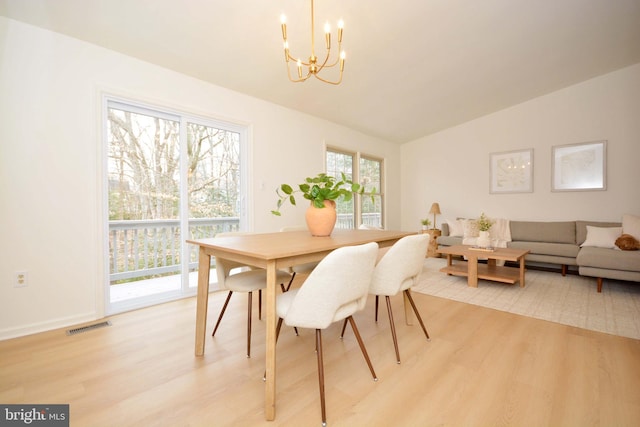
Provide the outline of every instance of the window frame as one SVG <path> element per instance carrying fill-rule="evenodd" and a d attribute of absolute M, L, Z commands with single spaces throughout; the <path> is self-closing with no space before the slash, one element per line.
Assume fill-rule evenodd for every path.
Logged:
<path fill-rule="evenodd" d="M 336 145 L 325 144 L 324 161 L 325 173 L 328 173 L 327 168 L 327 154 L 330 152 L 344 155 L 351 156 L 353 161 L 353 181 L 361 184 L 360 167 L 360 163 L 361 159 L 378 162 L 380 163 L 380 188 L 376 188 L 375 196 L 380 198 L 380 212 L 381 218 L 380 223 L 382 228 L 386 228 L 385 201 L 385 160 L 384 158 L 358 151 L 349 150 L 335 146 Z M 369 197 L 372 193 L 364 193 L 361 195 L 356 194 L 354 198 L 354 228 L 358 228 L 363 224 L 362 217 L 362 197 Z"/>

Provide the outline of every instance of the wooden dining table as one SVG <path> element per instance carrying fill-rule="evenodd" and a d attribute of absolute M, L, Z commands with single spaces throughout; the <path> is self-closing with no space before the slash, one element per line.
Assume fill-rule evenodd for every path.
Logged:
<path fill-rule="evenodd" d="M 205 351 L 205 338 L 211 262 L 211 256 L 232 260 L 247 265 L 267 269 L 266 304 L 266 351 L 265 416 L 266 420 L 274 420 L 276 407 L 276 309 L 276 275 L 277 271 L 297 265 L 321 260 L 330 252 L 340 247 L 358 245 L 376 241 L 381 248 L 391 246 L 401 238 L 414 233 L 398 231 L 376 230 L 351 230 L 335 229 L 329 237 L 314 237 L 307 231 L 246 234 L 186 241 L 199 247 L 199 262 L 195 338 L 195 356 L 203 356 Z"/>

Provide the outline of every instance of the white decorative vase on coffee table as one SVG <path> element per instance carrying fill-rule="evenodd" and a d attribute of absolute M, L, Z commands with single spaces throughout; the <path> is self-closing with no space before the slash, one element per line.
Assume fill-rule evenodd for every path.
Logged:
<path fill-rule="evenodd" d="M 489 231 L 479 231 L 479 235 L 477 239 L 476 244 L 478 247 L 485 248 L 489 247 L 491 245 L 491 241 Z"/>

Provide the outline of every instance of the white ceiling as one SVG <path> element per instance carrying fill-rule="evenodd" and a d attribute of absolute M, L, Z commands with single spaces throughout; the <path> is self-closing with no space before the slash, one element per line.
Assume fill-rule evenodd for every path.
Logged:
<path fill-rule="evenodd" d="M 287 81 L 279 20 L 281 13 L 286 13 L 292 54 L 308 58 L 310 51 L 310 0 L 0 0 L 0 15 L 63 33 L 227 88 L 336 122 L 370 135 L 400 144 L 499 110 L 640 61 L 640 0 L 315 0 L 316 30 L 321 33 L 325 20 L 335 25 L 341 17 L 345 22 L 344 47 L 347 53 L 344 80 L 338 87 L 312 80 L 295 84 Z M 323 36 L 318 33 L 316 51 L 323 51 Z"/>

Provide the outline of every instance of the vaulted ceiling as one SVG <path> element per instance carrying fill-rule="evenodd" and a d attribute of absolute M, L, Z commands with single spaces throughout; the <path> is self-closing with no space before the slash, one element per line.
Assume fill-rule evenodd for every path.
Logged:
<path fill-rule="evenodd" d="M 218 85 L 341 124 L 373 136 L 400 144 L 627 66 L 640 62 L 640 0 L 402 0 L 315 0 L 317 52 L 323 49 L 322 27 L 325 21 L 335 24 L 341 18 L 345 23 L 343 46 L 347 53 L 344 80 L 336 87 L 312 79 L 304 83 L 290 83 L 286 75 L 279 17 L 286 13 L 292 54 L 306 58 L 310 52 L 310 0 L 0 0 L 0 15 L 75 37 Z"/>

